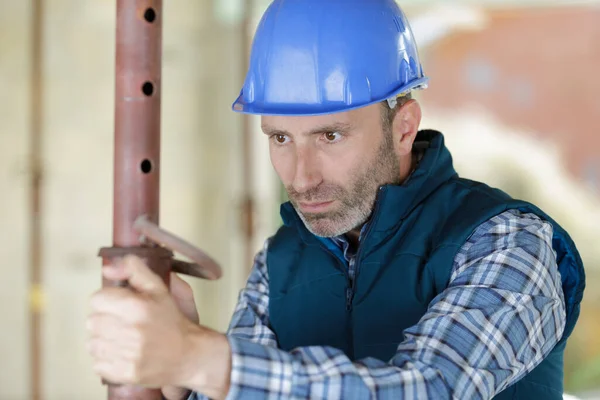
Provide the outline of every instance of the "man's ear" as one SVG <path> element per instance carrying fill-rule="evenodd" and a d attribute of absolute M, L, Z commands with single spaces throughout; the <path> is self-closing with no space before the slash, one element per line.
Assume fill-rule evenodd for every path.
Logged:
<path fill-rule="evenodd" d="M 394 142 L 394 146 L 399 156 L 404 156 L 411 154 L 414 141 L 418 132 L 422 116 L 421 108 L 417 101 L 413 99 L 411 99 L 400 107 L 396 113 L 393 120 L 392 127 Z"/>

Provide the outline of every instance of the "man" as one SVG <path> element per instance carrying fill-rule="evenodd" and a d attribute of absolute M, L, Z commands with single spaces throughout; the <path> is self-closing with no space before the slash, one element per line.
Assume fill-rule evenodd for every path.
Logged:
<path fill-rule="evenodd" d="M 110 381 L 163 388 L 165 398 L 283 398 L 562 399 L 563 351 L 578 317 L 585 281 L 581 258 L 567 233 L 546 214 L 527 202 L 514 200 L 499 190 L 457 176 L 441 132 L 419 129 L 422 111 L 410 92 L 427 86 L 407 18 L 392 0 L 275 0 L 266 11 L 256 33 L 248 76 L 233 110 L 261 115 L 263 132 L 269 137 L 272 163 L 291 199 L 281 208 L 284 225 L 264 244 L 241 296 L 226 336 L 200 325 L 190 288 L 174 275 L 170 289 L 137 258 L 129 257 L 103 270 L 106 279 L 128 280 L 135 291 L 121 288 L 104 288 L 93 296 L 89 346 L 97 373 Z"/>

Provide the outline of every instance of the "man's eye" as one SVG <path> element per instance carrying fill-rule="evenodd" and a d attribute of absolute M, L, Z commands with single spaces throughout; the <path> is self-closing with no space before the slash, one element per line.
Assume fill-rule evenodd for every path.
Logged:
<path fill-rule="evenodd" d="M 341 138 L 341 134 L 337 132 L 328 132 L 324 134 L 326 141 L 331 142 L 336 142 L 340 140 Z"/>
<path fill-rule="evenodd" d="M 286 141 L 287 137 L 284 135 L 279 134 L 275 135 L 275 140 L 280 144 L 284 144 Z"/>

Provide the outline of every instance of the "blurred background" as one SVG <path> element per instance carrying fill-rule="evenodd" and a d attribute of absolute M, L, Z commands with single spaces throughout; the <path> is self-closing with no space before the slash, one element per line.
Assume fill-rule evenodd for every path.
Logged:
<path fill-rule="evenodd" d="M 90 359 L 85 350 L 85 325 L 89 296 L 101 286 L 99 248 L 112 245 L 112 193 L 115 0 L 0 0 L 0 277 L 0 400 L 106 399 L 105 389 L 92 371 Z M 565 390 L 581 398 L 600 398 L 600 138 L 600 78 L 600 1 L 479 0 L 470 2 L 403 0 L 401 4 L 411 21 L 426 72 L 431 78 L 429 90 L 415 94 L 424 107 L 423 127 L 444 131 L 459 174 L 502 188 L 510 194 L 536 203 L 571 232 L 586 265 L 587 285 L 580 319 L 567 348 L 565 363 Z M 239 92 L 246 70 L 247 53 L 255 26 L 269 2 L 265 0 L 169 0 L 164 6 L 162 106 L 161 225 L 200 246 L 221 263 L 225 276 L 216 283 L 187 279 L 194 286 L 202 322 L 215 329 L 226 330 L 237 296 L 247 277 L 253 254 L 280 224 L 279 205 L 285 195 L 270 165 L 266 140 L 260 132 L 258 119 L 234 114 L 229 107 Z M 31 324 L 34 313 L 40 312 L 39 325 Z"/>

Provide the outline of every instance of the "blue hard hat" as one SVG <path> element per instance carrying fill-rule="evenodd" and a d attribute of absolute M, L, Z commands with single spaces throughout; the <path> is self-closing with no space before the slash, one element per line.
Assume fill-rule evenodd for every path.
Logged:
<path fill-rule="evenodd" d="M 237 112 L 266 115 L 314 115 L 346 111 L 389 99 L 414 89 L 426 88 L 428 79 L 423 73 L 415 41 L 406 17 L 394 0 L 274 0 L 263 15 L 255 34 L 251 52 L 249 70 L 239 97 L 233 104 L 232 109 Z"/>

